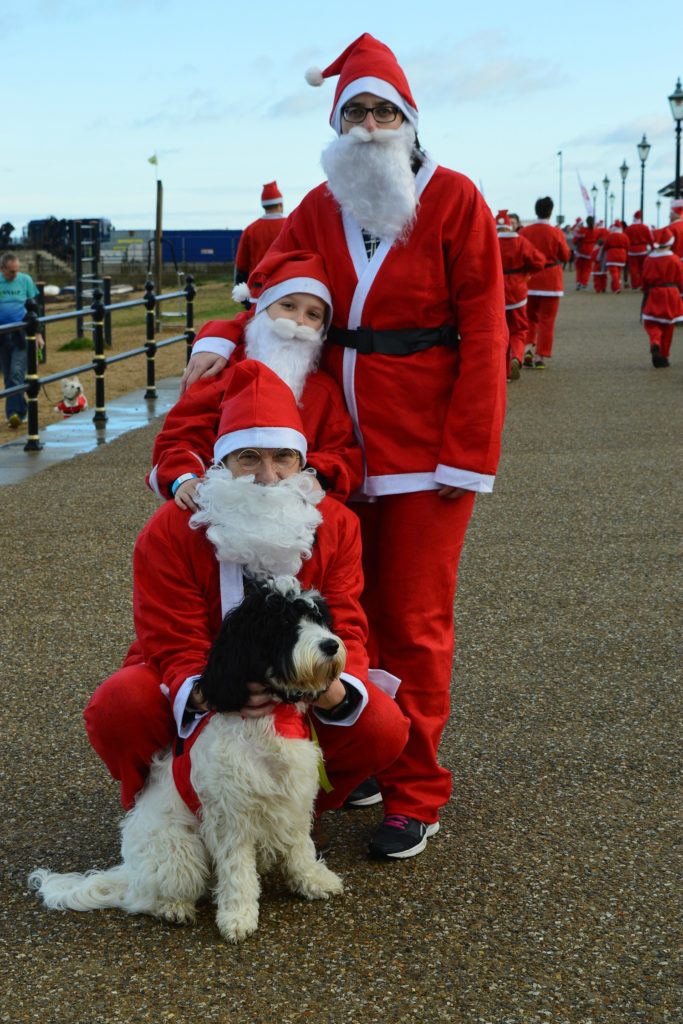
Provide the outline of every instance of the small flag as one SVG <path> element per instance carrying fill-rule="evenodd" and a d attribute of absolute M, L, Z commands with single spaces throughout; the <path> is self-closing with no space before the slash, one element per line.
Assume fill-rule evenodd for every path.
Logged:
<path fill-rule="evenodd" d="M 588 191 L 582 181 L 580 174 L 577 169 L 577 174 L 580 190 L 586 210 L 586 214 L 589 216 L 595 216 L 595 211 L 593 207 L 593 203 Z"/>
<path fill-rule="evenodd" d="M 158 159 L 156 153 L 155 154 L 148 158 L 148 163 L 154 165 L 158 165 Z"/>

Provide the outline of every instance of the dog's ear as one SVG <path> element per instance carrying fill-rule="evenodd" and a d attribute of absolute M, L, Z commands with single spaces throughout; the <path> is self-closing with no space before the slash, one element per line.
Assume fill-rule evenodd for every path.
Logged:
<path fill-rule="evenodd" d="M 264 601 L 263 592 L 258 591 L 251 593 L 247 592 L 241 604 L 225 616 L 218 635 L 209 653 L 206 667 L 196 685 L 212 709 L 225 712 L 237 711 L 245 705 L 249 697 L 247 683 L 264 681 L 268 665 L 263 655 L 262 640 L 255 633 L 255 626 Z"/>

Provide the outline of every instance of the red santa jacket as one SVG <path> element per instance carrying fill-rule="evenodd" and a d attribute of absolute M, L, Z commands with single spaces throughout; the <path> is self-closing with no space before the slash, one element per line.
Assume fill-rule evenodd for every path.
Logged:
<path fill-rule="evenodd" d="M 646 255 L 648 251 L 653 245 L 653 239 L 651 229 L 645 224 L 639 222 L 635 222 L 625 227 L 624 232 L 627 237 L 628 243 L 627 255 L 631 256 Z"/>
<path fill-rule="evenodd" d="M 654 249 L 643 262 L 642 287 L 644 294 L 642 313 L 642 318 L 665 323 L 674 323 L 683 321 L 683 264 L 673 252 Z"/>
<path fill-rule="evenodd" d="M 545 266 L 546 258 L 544 253 L 534 247 L 529 240 L 519 233 L 507 231 L 499 231 L 498 236 L 503 267 L 506 311 L 524 306 L 527 302 L 528 277 Z"/>
<path fill-rule="evenodd" d="M 235 268 L 246 278 L 256 266 L 280 232 L 285 221 L 283 214 L 266 214 L 247 226 L 241 234 L 235 257 Z"/>
<path fill-rule="evenodd" d="M 540 220 L 529 225 L 524 228 L 524 236 L 538 249 L 545 254 L 546 260 L 544 269 L 533 275 L 528 283 L 528 294 L 537 296 L 554 297 L 563 295 L 563 264 L 569 260 L 570 252 L 563 232 L 558 228 L 552 226 L 548 220 Z"/>
<path fill-rule="evenodd" d="M 223 615 L 243 599 L 242 568 L 231 563 L 220 565 L 203 528 L 191 529 L 188 513 L 169 501 L 156 511 L 139 535 L 135 546 L 133 565 L 133 612 L 137 639 L 126 658 L 125 666 L 144 662 L 158 673 L 173 708 L 182 686 L 203 671 L 211 645 L 219 631 Z M 369 674 L 366 650 L 367 624 L 359 600 L 363 585 L 360 533 L 357 516 L 338 502 L 326 496 L 317 507 L 324 518 L 317 531 L 311 558 L 304 563 L 298 577 L 304 587 L 316 587 L 328 603 L 335 631 L 345 643 L 347 653 L 345 673 L 365 684 Z"/>
<path fill-rule="evenodd" d="M 587 259 L 592 260 L 594 248 L 599 236 L 598 229 L 594 228 L 582 227 L 575 233 L 575 239 L 576 249 L 575 256 L 579 259 Z"/>
<path fill-rule="evenodd" d="M 230 342 L 233 350 L 228 367 L 213 377 L 198 380 L 181 397 L 167 415 L 162 429 L 155 439 L 152 459 L 153 467 L 147 478 L 148 485 L 161 497 L 170 497 L 170 489 L 175 480 L 187 474 L 202 476 L 213 461 L 213 451 L 220 419 L 220 408 L 230 367 L 245 357 L 243 344 Z M 315 468 L 327 493 L 344 502 L 359 487 L 363 477 L 362 452 L 355 439 L 351 419 L 345 407 L 341 391 L 330 375 L 320 369 L 308 374 L 301 397 L 300 410 L 308 447 L 307 464 Z M 211 337 L 228 336 L 236 337 L 235 321 L 212 321 L 203 328 Z M 248 317 L 245 313 L 239 320 L 243 324 Z"/>
<path fill-rule="evenodd" d="M 493 218 L 476 187 L 464 176 L 437 165 L 428 157 L 415 177 L 419 203 L 415 222 L 406 242 L 381 243 L 372 258 L 368 259 L 360 226 L 348 214 L 343 215 L 325 183 L 310 192 L 287 221 L 273 248 L 282 251 L 301 248 L 319 252 L 330 269 L 335 327 L 350 331 L 399 331 L 455 327 L 460 338 L 457 346 L 445 343 L 403 355 L 383 354 L 326 342 L 323 364 L 342 387 L 365 458 L 366 474 L 361 490 L 369 496 L 434 489 L 444 484 L 491 491 L 499 457 L 505 402 L 505 356 L 507 341 L 502 273 Z"/>
<path fill-rule="evenodd" d="M 605 247 L 606 265 L 624 266 L 626 262 L 628 245 L 628 238 L 625 233 L 618 231 L 611 231 L 606 235 L 604 243 Z"/>
<path fill-rule="evenodd" d="M 679 218 L 668 225 L 669 229 L 674 236 L 674 241 L 673 252 L 679 259 L 683 260 L 683 219 Z"/>

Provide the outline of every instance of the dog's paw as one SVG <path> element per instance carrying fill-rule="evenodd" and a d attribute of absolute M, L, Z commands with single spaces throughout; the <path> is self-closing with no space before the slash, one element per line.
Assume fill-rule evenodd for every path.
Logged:
<path fill-rule="evenodd" d="M 258 907 L 250 909 L 241 907 L 238 911 L 230 910 L 218 910 L 216 917 L 217 926 L 223 937 L 230 942 L 238 943 L 257 930 L 258 924 Z"/>
<path fill-rule="evenodd" d="M 196 917 L 196 906 L 190 901 L 174 900 L 170 900 L 159 905 L 157 911 L 157 915 L 164 920 L 177 925 L 190 925 L 195 923 Z"/>
<path fill-rule="evenodd" d="M 343 883 L 341 878 L 325 866 L 322 862 L 318 861 L 312 870 L 296 880 L 294 884 L 295 891 L 299 893 L 308 899 L 324 899 L 343 893 Z"/>

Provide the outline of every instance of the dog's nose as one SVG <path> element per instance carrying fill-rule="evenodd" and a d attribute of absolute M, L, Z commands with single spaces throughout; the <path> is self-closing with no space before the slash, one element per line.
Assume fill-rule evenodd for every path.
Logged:
<path fill-rule="evenodd" d="M 327 639 L 320 642 L 319 647 L 324 654 L 331 657 L 336 654 L 339 648 L 339 644 L 337 640 L 331 639 Z"/>

